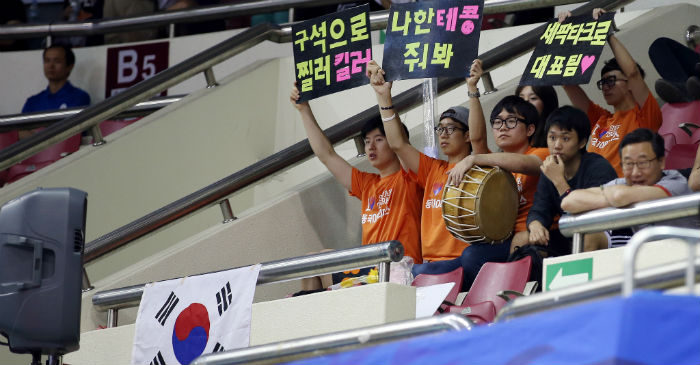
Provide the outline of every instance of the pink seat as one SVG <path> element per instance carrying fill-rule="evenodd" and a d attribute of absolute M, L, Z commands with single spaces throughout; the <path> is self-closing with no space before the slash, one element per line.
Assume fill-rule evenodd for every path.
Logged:
<path fill-rule="evenodd" d="M 470 290 L 466 296 L 461 306 L 452 306 L 447 310 L 451 313 L 457 313 L 465 315 L 478 324 L 491 323 L 500 309 L 506 304 L 505 300 L 497 295 L 500 292 L 506 290 L 521 292 L 524 290 L 530 274 L 531 264 L 531 257 L 527 256 L 517 261 L 512 262 L 500 263 L 488 262 L 482 266 Z"/>
<path fill-rule="evenodd" d="M 463 267 L 459 267 L 451 272 L 440 274 L 420 274 L 415 277 L 412 283 L 412 286 L 419 287 L 453 282 L 455 284 L 448 294 L 444 301 L 454 304 L 461 289 L 463 278 Z M 444 304 L 440 307 L 446 310 L 447 306 Z"/>
<path fill-rule="evenodd" d="M 0 150 L 5 148 L 13 144 L 19 140 L 17 131 L 8 131 L 10 132 L 0 133 Z M 6 170 L 0 171 L 0 186 L 4 185 L 6 181 L 9 171 L 9 169 L 4 169 Z"/>
<path fill-rule="evenodd" d="M 698 148 L 698 144 L 675 144 L 671 149 L 666 156 L 664 169 L 683 169 L 690 168 L 693 166 L 696 154 Z"/>
<path fill-rule="evenodd" d="M 103 137 L 105 137 L 120 129 L 121 129 L 137 121 L 142 118 L 133 118 L 126 120 L 107 120 L 102 122 L 99 126 Z"/>
<path fill-rule="evenodd" d="M 78 150 L 81 142 L 81 134 L 76 134 L 37 153 L 10 168 L 6 178 L 7 183 L 13 182 L 42 168 L 49 165 L 59 159 Z"/>
<path fill-rule="evenodd" d="M 691 102 L 670 104 L 670 103 L 664 104 L 662 108 L 663 122 L 658 132 L 664 139 L 666 152 L 670 152 L 673 146 L 677 144 L 696 144 L 700 142 L 700 132 L 697 131 L 700 129 L 700 100 Z"/>

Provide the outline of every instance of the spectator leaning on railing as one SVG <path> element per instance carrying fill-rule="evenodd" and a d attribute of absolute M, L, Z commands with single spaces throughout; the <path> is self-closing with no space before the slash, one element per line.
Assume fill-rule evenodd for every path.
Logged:
<path fill-rule="evenodd" d="M 571 213 L 578 213 L 608 207 L 624 207 L 634 203 L 687 194 L 691 193 L 686 179 L 676 170 L 663 170 L 665 161 L 664 152 L 664 140 L 656 133 L 644 128 L 640 128 L 626 135 L 620 145 L 620 154 L 624 176 L 597 187 L 572 191 L 568 196 L 563 199 L 561 207 L 565 211 Z M 683 218 L 660 222 L 654 224 L 694 228 L 698 228 L 698 221 L 694 218 Z M 648 225 L 632 226 L 634 232 Z M 591 247 L 591 249 L 599 249 L 607 247 Z M 608 241 L 608 247 L 612 246 Z"/>

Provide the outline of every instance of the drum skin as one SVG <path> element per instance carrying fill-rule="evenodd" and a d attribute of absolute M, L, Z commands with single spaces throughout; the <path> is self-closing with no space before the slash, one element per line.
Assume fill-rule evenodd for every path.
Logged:
<path fill-rule="evenodd" d="M 484 242 L 489 243 L 499 243 L 511 236 L 517 216 L 519 199 L 515 180 L 511 173 L 498 167 L 478 166 L 473 166 L 464 176 L 459 186 L 446 186 L 443 190 L 442 215 L 448 229 L 454 237 L 465 242 L 472 243 Z"/>

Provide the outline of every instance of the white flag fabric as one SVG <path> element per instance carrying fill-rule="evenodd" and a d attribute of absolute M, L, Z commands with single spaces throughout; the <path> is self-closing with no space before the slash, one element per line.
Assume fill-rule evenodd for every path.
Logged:
<path fill-rule="evenodd" d="M 136 321 L 131 364 L 165 365 L 188 364 L 200 355 L 249 346 L 252 301 L 260 268 L 259 264 L 253 266 L 147 284 L 144 290 Z"/>

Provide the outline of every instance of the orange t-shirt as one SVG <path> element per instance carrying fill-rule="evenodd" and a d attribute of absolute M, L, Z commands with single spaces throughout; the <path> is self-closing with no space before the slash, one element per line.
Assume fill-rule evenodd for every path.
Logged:
<path fill-rule="evenodd" d="M 353 168 L 350 195 L 359 198 L 362 203 L 362 245 L 392 240 L 397 240 L 403 244 L 406 255 L 412 257 L 415 263 L 422 263 L 420 236 L 420 198 L 422 194 L 422 190 L 414 179 L 403 169 L 391 175 L 382 178 L 377 174 L 363 172 Z"/>
<path fill-rule="evenodd" d="M 650 92 L 647 98 L 641 108 L 637 105 L 632 109 L 622 111 L 618 111 L 613 114 L 599 106 L 591 102 L 588 108 L 587 114 L 591 124 L 592 132 L 587 151 L 599 154 L 608 160 L 616 171 L 619 177 L 623 177 L 620 161 L 619 146 L 622 139 L 627 133 L 639 128 L 648 128 L 655 132 L 658 130 L 662 122 L 662 113 L 656 100 Z"/>
<path fill-rule="evenodd" d="M 447 173 L 454 165 L 444 161 L 432 158 L 426 155 L 420 154 L 419 170 L 417 176 L 418 183 L 422 186 L 424 190 L 421 220 L 421 238 L 423 259 L 430 261 L 437 261 L 458 258 L 469 244 L 455 238 L 448 230 L 442 217 L 442 197 L 443 189 L 448 177 Z"/>
<path fill-rule="evenodd" d="M 539 175 L 527 175 L 520 173 L 513 173 L 517 186 L 519 198 L 518 215 L 517 215 L 514 229 L 514 233 L 516 233 L 527 230 L 527 218 L 529 211 L 533 204 L 535 194 L 539 178 Z M 543 161 L 549 154 L 548 148 L 542 148 L 528 147 L 528 150 L 523 154 L 528 155 L 535 155 Z"/>

